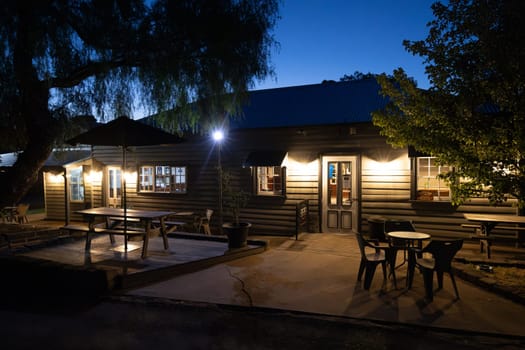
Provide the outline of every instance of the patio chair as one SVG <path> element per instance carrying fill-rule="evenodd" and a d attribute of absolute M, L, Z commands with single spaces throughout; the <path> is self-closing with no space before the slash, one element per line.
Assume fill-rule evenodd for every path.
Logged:
<path fill-rule="evenodd" d="M 361 259 L 358 274 L 358 281 L 362 280 L 363 271 L 365 274 L 364 289 L 369 290 L 374 276 L 377 265 L 381 264 L 383 271 L 384 280 L 387 280 L 386 265 L 387 261 L 385 251 L 386 250 L 379 247 L 368 241 L 363 237 L 361 233 L 356 233 L 356 237 L 359 247 L 361 255 Z M 373 248 L 373 252 L 369 251 Z"/>
<path fill-rule="evenodd" d="M 432 240 L 425 248 L 421 249 L 414 248 L 409 257 L 409 264 L 408 287 L 411 288 L 413 280 L 414 272 L 416 267 L 422 272 L 424 281 L 425 291 L 425 296 L 428 301 L 433 301 L 433 278 L 434 272 L 436 272 L 438 283 L 438 290 L 443 289 L 443 273 L 448 273 L 451 279 L 457 299 L 459 299 L 459 295 L 451 265 L 453 259 L 457 252 L 462 248 L 463 240 Z M 421 253 L 421 257 L 417 257 L 417 253 Z M 429 253 L 432 257 L 426 257 Z"/>
<path fill-rule="evenodd" d="M 14 221 L 20 224 L 29 222 L 27 216 L 27 212 L 29 208 L 30 204 L 18 204 L 14 214 Z"/>
<path fill-rule="evenodd" d="M 204 216 L 201 216 L 197 218 L 197 232 L 200 233 L 202 228 L 203 229 L 205 234 L 207 235 L 211 235 L 210 224 L 211 218 L 214 211 L 211 209 L 206 209 L 206 212 Z"/>

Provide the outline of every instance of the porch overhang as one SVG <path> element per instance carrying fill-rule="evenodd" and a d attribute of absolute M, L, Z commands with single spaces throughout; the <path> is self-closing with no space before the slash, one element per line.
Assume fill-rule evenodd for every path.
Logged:
<path fill-rule="evenodd" d="M 247 167 L 254 166 L 283 166 L 284 163 L 287 156 L 287 151 L 252 151 L 247 157 L 243 165 Z"/>

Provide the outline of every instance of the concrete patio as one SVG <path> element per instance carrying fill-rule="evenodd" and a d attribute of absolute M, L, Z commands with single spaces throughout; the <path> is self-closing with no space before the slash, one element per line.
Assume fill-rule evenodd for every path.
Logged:
<path fill-rule="evenodd" d="M 20 255 L 34 259 L 42 259 L 92 269 L 101 269 L 128 281 L 113 289 L 111 295 L 92 308 L 90 312 L 102 312 L 115 303 L 119 304 L 162 305 L 173 308 L 173 302 L 188 305 L 213 305 L 220 308 L 235 307 L 237 311 L 281 315 L 283 320 L 292 315 L 315 319 L 328 317 L 336 322 L 367 324 L 376 327 L 388 327 L 467 335 L 472 339 L 482 338 L 497 343 L 505 342 L 510 349 L 525 346 L 525 329 L 521 321 L 525 311 L 525 304 L 511 300 L 501 294 L 488 291 L 478 283 L 456 278 L 461 299 L 456 300 L 449 277 L 445 275 L 443 290 L 437 291 L 433 303 L 425 302 L 422 277 L 416 273 L 413 289 L 404 289 L 406 269 L 403 265 L 397 272 L 398 289 L 393 288 L 392 281 L 383 282 L 379 267 L 370 290 L 366 291 L 356 279 L 360 256 L 354 235 L 343 234 L 301 234 L 299 238 L 267 236 L 253 237 L 255 243 L 240 251 L 239 256 L 228 254 L 227 244 L 217 237 L 193 239 L 183 234 L 170 238 L 170 252 L 163 252 L 161 238 L 151 240 L 151 255 L 146 259 L 140 259 L 140 249 L 132 249 L 139 242 L 131 242 L 132 248 L 126 255 L 116 246 L 110 247 L 108 237 L 99 237 L 93 243 L 91 254 L 84 254 L 82 239 L 59 245 L 55 244 L 25 251 Z M 459 274 L 473 268 L 468 262 L 486 262 L 477 245 L 467 243 L 458 255 L 461 262 L 454 263 Z M 495 247 L 491 263 L 508 263 L 523 264 L 525 259 L 524 249 L 506 249 Z"/>

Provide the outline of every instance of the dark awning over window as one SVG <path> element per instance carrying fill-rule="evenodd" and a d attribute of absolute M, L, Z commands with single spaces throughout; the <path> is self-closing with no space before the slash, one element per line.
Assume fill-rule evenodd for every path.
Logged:
<path fill-rule="evenodd" d="M 256 151 L 250 153 L 244 163 L 244 166 L 282 166 L 282 165 L 287 153 L 286 151 Z"/>

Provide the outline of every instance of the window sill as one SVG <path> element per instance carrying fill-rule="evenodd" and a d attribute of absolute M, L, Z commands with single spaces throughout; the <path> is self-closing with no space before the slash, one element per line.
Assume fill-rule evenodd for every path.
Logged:
<path fill-rule="evenodd" d="M 141 192 L 140 191 L 136 193 L 139 195 L 185 195 L 188 193 L 186 192 L 156 192 L 150 191 L 152 192 L 147 191 Z"/>
<path fill-rule="evenodd" d="M 451 202 L 450 200 L 445 201 L 429 200 L 409 200 L 413 208 L 418 209 L 431 210 L 435 208 L 436 210 L 453 212 L 456 208 Z"/>
<path fill-rule="evenodd" d="M 276 195 L 260 194 L 256 194 L 255 197 L 260 198 L 273 198 L 282 199 L 286 199 L 286 195 L 281 195 L 283 194 Z"/>

